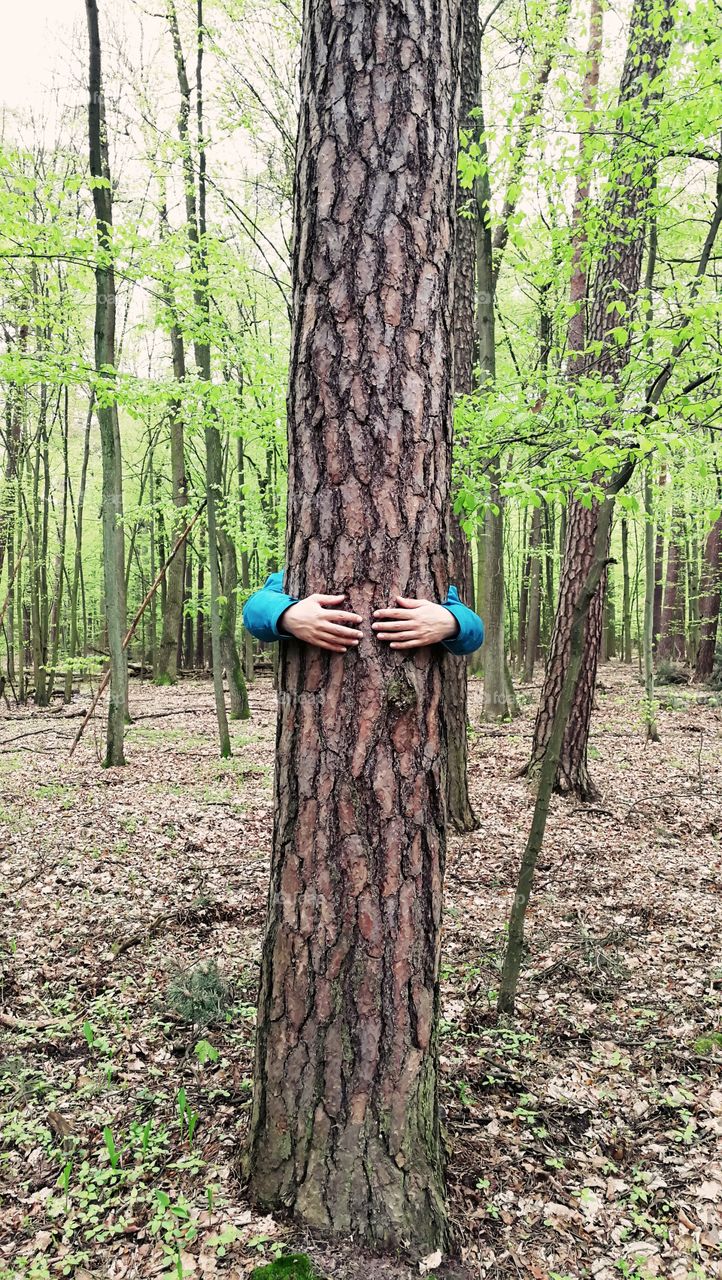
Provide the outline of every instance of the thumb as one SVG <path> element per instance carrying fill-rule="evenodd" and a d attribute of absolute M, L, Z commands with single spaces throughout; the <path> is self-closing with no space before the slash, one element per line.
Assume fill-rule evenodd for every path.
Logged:
<path fill-rule="evenodd" d="M 316 593 L 313 598 L 322 606 L 336 606 L 342 603 L 345 599 L 345 595 L 327 595 Z"/>
<path fill-rule="evenodd" d="M 415 598 L 408 598 L 398 595 L 396 598 L 397 602 L 401 607 L 408 608 L 419 608 L 424 602 Z"/>

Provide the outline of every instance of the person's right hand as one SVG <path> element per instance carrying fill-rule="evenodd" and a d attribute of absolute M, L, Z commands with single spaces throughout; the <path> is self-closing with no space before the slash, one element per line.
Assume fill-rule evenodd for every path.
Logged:
<path fill-rule="evenodd" d="M 356 647 L 362 637 L 362 632 L 353 626 L 362 622 L 362 618 L 354 613 L 344 611 L 338 607 L 343 604 L 346 596 L 331 596 L 316 593 L 291 606 L 281 615 L 280 628 L 307 644 L 334 652 L 345 653 L 349 647 Z"/>

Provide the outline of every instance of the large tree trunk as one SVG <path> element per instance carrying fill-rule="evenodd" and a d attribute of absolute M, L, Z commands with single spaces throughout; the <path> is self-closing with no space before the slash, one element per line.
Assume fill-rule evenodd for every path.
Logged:
<path fill-rule="evenodd" d="M 126 605 L 121 446 L 117 404 L 112 392 L 112 371 L 115 367 L 115 327 L 116 301 L 112 238 L 112 206 L 101 70 L 101 50 L 96 0 L 85 0 L 90 50 L 89 71 L 89 143 L 91 176 L 102 181 L 93 185 L 93 195 L 98 245 L 98 264 L 95 269 L 96 297 L 94 342 L 96 370 L 103 383 L 103 394 L 97 396 L 96 403 L 101 438 L 103 554 L 107 627 L 111 674 L 105 762 L 107 766 L 124 765 L 124 732 L 128 692 L 127 655 L 123 647 L 126 624 Z"/>
<path fill-rule="evenodd" d="M 294 267 L 294 314 L 289 404 L 288 586 L 292 592 L 343 591 L 366 622 L 360 649 L 342 658 L 287 642 L 281 657 L 274 835 L 268 923 L 263 953 L 249 1165 L 253 1198 L 268 1208 L 286 1207 L 311 1225 L 373 1244 L 429 1252 L 445 1235 L 443 1175 L 437 1097 L 437 1025 L 441 906 L 445 843 L 445 726 L 443 654 L 435 647 L 404 657 L 377 643 L 368 628 L 372 608 L 387 604 L 396 593 L 434 597 L 447 582 L 452 415 L 451 328 L 459 22 L 455 1 L 410 0 L 402 6 L 342 7 L 329 0 L 307 0 L 302 57 L 302 106 L 297 156 Z"/>
<path fill-rule="evenodd" d="M 695 678 L 701 681 L 708 678 L 713 674 L 722 588 L 722 515 L 720 515 L 710 530 L 706 539 L 703 555 L 699 602 L 700 633 L 695 665 Z"/>
<path fill-rule="evenodd" d="M 644 237 L 654 165 L 654 150 L 635 150 L 636 169 L 630 162 L 628 131 L 620 123 L 610 163 L 615 176 L 602 211 L 601 223 L 608 237 L 597 266 L 584 355 L 574 348 L 567 372 L 571 380 L 595 373 L 617 383 L 630 358 L 629 338 L 621 345 L 609 334 L 619 321 L 614 303 L 623 300 L 629 317 L 639 291 Z M 569 660 L 571 628 L 577 599 L 590 570 L 594 553 L 598 506 L 595 500 L 589 508 L 570 500 L 560 595 L 537 719 L 529 768 L 535 773 L 543 760 Z M 571 711 L 565 728 L 556 783 L 559 790 L 573 792 L 584 800 L 597 794 L 587 768 L 587 748 L 604 616 L 605 573 L 602 577 L 586 618 L 583 653 Z M 665 0 L 660 21 L 653 23 L 651 16 L 657 0 L 635 0 L 619 94 L 620 109 L 633 102 L 643 125 L 656 105 L 659 93 L 658 75 L 665 54 L 672 17 L 672 0 Z"/>

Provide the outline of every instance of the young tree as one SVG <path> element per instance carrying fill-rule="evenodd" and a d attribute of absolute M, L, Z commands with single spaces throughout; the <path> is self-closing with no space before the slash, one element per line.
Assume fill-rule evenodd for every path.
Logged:
<path fill-rule="evenodd" d="M 196 329 L 194 339 L 194 352 L 198 378 L 206 392 L 210 392 L 211 376 L 210 305 L 206 233 L 206 144 L 203 121 L 203 67 L 204 33 L 202 0 L 196 0 L 196 109 L 198 133 L 198 166 L 197 185 L 191 149 L 189 126 L 191 96 L 176 9 L 175 0 L 167 0 L 167 15 L 171 32 L 180 97 L 178 128 L 182 149 L 187 231 L 192 269 Z M 230 738 L 223 686 L 221 595 L 218 540 L 219 506 L 222 494 L 222 448 L 220 434 L 209 398 L 204 405 L 204 426 L 210 592 L 210 621 L 213 679 L 219 738 L 220 756 L 231 756 Z"/>
<path fill-rule="evenodd" d="M 121 441 L 114 381 L 116 355 L 115 344 L 116 294 L 113 258 L 113 210 L 102 81 L 101 49 L 97 0 L 85 0 L 89 40 L 89 90 L 88 113 L 90 163 L 97 238 L 95 331 L 96 409 L 101 433 L 103 556 L 106 612 L 111 674 L 105 763 L 110 766 L 124 765 L 124 731 L 128 691 L 127 655 L 122 645 L 126 629 L 126 603 Z"/>
<path fill-rule="evenodd" d="M 459 22 L 456 1 L 411 0 L 402 6 L 338 7 L 329 0 L 307 0 L 302 56 L 302 102 L 297 154 L 294 256 L 294 304 L 289 403 L 288 588 L 295 594 L 342 591 L 367 622 L 360 648 L 344 658 L 286 643 L 281 658 L 274 836 L 267 930 L 262 963 L 254 1094 L 248 1160 L 252 1195 L 264 1207 L 285 1207 L 311 1225 L 386 1247 L 436 1248 L 444 1235 L 444 1197 L 436 1082 L 439 950 L 445 839 L 445 717 L 442 657 L 433 647 L 405 656 L 378 645 L 369 630 L 370 612 L 399 593 L 434 596 L 447 582 L 452 413 L 451 328 Z"/>
<path fill-rule="evenodd" d="M 612 180 L 602 213 L 603 247 L 596 270 L 584 353 L 570 361 L 569 376 L 577 382 L 586 377 L 600 377 L 617 387 L 630 357 L 629 328 L 625 341 L 618 341 L 618 302 L 631 322 L 640 284 L 643 246 L 655 160 L 654 146 L 645 144 L 641 149 L 628 132 L 626 113 L 631 109 L 634 118 L 647 128 L 656 112 L 660 93 L 659 78 L 672 22 L 672 0 L 634 0 L 627 51 L 620 84 L 618 126 L 611 162 Z M 577 600 L 592 563 L 599 503 L 573 500 L 569 505 L 565 550 L 558 605 L 535 729 L 529 769 L 536 772 L 544 758 L 569 660 L 571 631 Z M 587 745 L 602 632 L 605 577 L 603 573 L 586 620 L 583 657 L 559 755 L 557 786 L 587 800 L 596 794 L 587 766 Z"/>

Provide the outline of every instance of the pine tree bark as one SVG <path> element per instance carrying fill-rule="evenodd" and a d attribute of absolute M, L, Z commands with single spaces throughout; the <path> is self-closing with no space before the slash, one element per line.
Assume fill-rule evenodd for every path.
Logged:
<path fill-rule="evenodd" d="M 85 0 L 89 39 L 89 102 L 88 106 L 90 162 L 98 249 L 95 273 L 96 295 L 94 342 L 96 370 L 102 383 L 96 391 L 96 409 L 100 428 L 102 465 L 102 514 L 105 602 L 111 674 L 105 762 L 109 766 L 124 765 L 124 731 L 128 694 L 127 655 L 123 647 L 126 624 L 126 604 L 121 445 L 117 404 L 112 383 L 116 357 L 115 342 L 116 297 L 112 239 L 112 205 L 103 92 L 97 0 Z"/>
<path fill-rule="evenodd" d="M 288 587 L 296 596 L 319 590 L 343 592 L 366 621 L 360 649 L 341 658 L 287 642 L 281 655 L 274 833 L 268 924 L 263 953 L 249 1164 L 251 1194 L 266 1208 L 286 1207 L 309 1225 L 379 1246 L 430 1251 L 446 1234 L 437 1094 L 437 1020 L 441 900 L 445 850 L 445 723 L 443 654 L 433 647 L 405 657 L 377 644 L 369 630 L 370 614 L 396 592 L 437 598 L 447 582 L 452 416 L 451 339 L 459 21 L 456 0 L 411 0 L 403 6 L 341 6 L 330 0 L 307 0 L 302 55 L 302 103 L 297 155 L 294 254 L 294 307 L 289 404 Z"/>
<path fill-rule="evenodd" d="M 644 237 L 655 159 L 652 147 L 640 151 L 620 122 L 612 150 L 611 169 L 614 176 L 600 219 L 607 239 L 597 265 L 584 351 L 574 350 L 568 369 L 569 378 L 598 375 L 616 384 L 629 360 L 630 338 L 619 344 L 610 333 L 619 320 L 613 303 L 621 299 L 629 310 L 639 293 Z M 571 628 L 577 600 L 593 560 L 599 504 L 595 499 L 588 508 L 570 500 L 558 606 L 535 727 L 529 771 L 536 774 L 545 754 L 569 660 Z M 603 625 L 606 577 L 603 573 L 586 618 L 583 653 L 572 708 L 565 728 L 556 781 L 557 790 L 575 793 L 580 799 L 589 800 L 598 794 L 588 771 L 587 748 Z M 660 13 L 656 0 L 635 0 L 619 93 L 620 121 L 624 118 L 624 109 L 633 101 L 642 121 L 650 120 L 660 93 L 658 74 L 665 56 L 672 19 L 672 0 L 664 0 Z M 635 166 L 630 162 L 629 147 L 634 148 Z"/>
<path fill-rule="evenodd" d="M 699 607 L 700 629 L 698 646 L 695 663 L 695 679 L 706 680 L 713 674 L 722 589 L 722 515 L 720 515 L 708 533 L 704 546 L 700 586 Z"/>
<path fill-rule="evenodd" d="M 475 828 L 476 822 L 468 791 L 467 688 L 468 665 L 465 658 L 446 655 L 446 699 L 448 723 L 448 743 L 447 804 L 449 821 L 458 832 L 469 832 Z M 455 257 L 455 283 L 453 317 L 453 345 L 455 388 L 457 394 L 469 394 L 473 386 L 475 335 L 475 250 L 476 230 L 473 218 L 458 216 L 456 226 Z M 461 0 L 462 19 L 460 127 L 473 132 L 477 127 L 473 111 L 478 105 L 480 81 L 480 43 L 479 0 Z M 468 541 L 458 518 L 452 512 L 451 525 L 452 539 L 450 576 L 465 601 L 469 602 L 472 573 Z M 457 178 L 456 198 L 458 211 L 468 202 L 469 193 L 461 189 Z"/>

